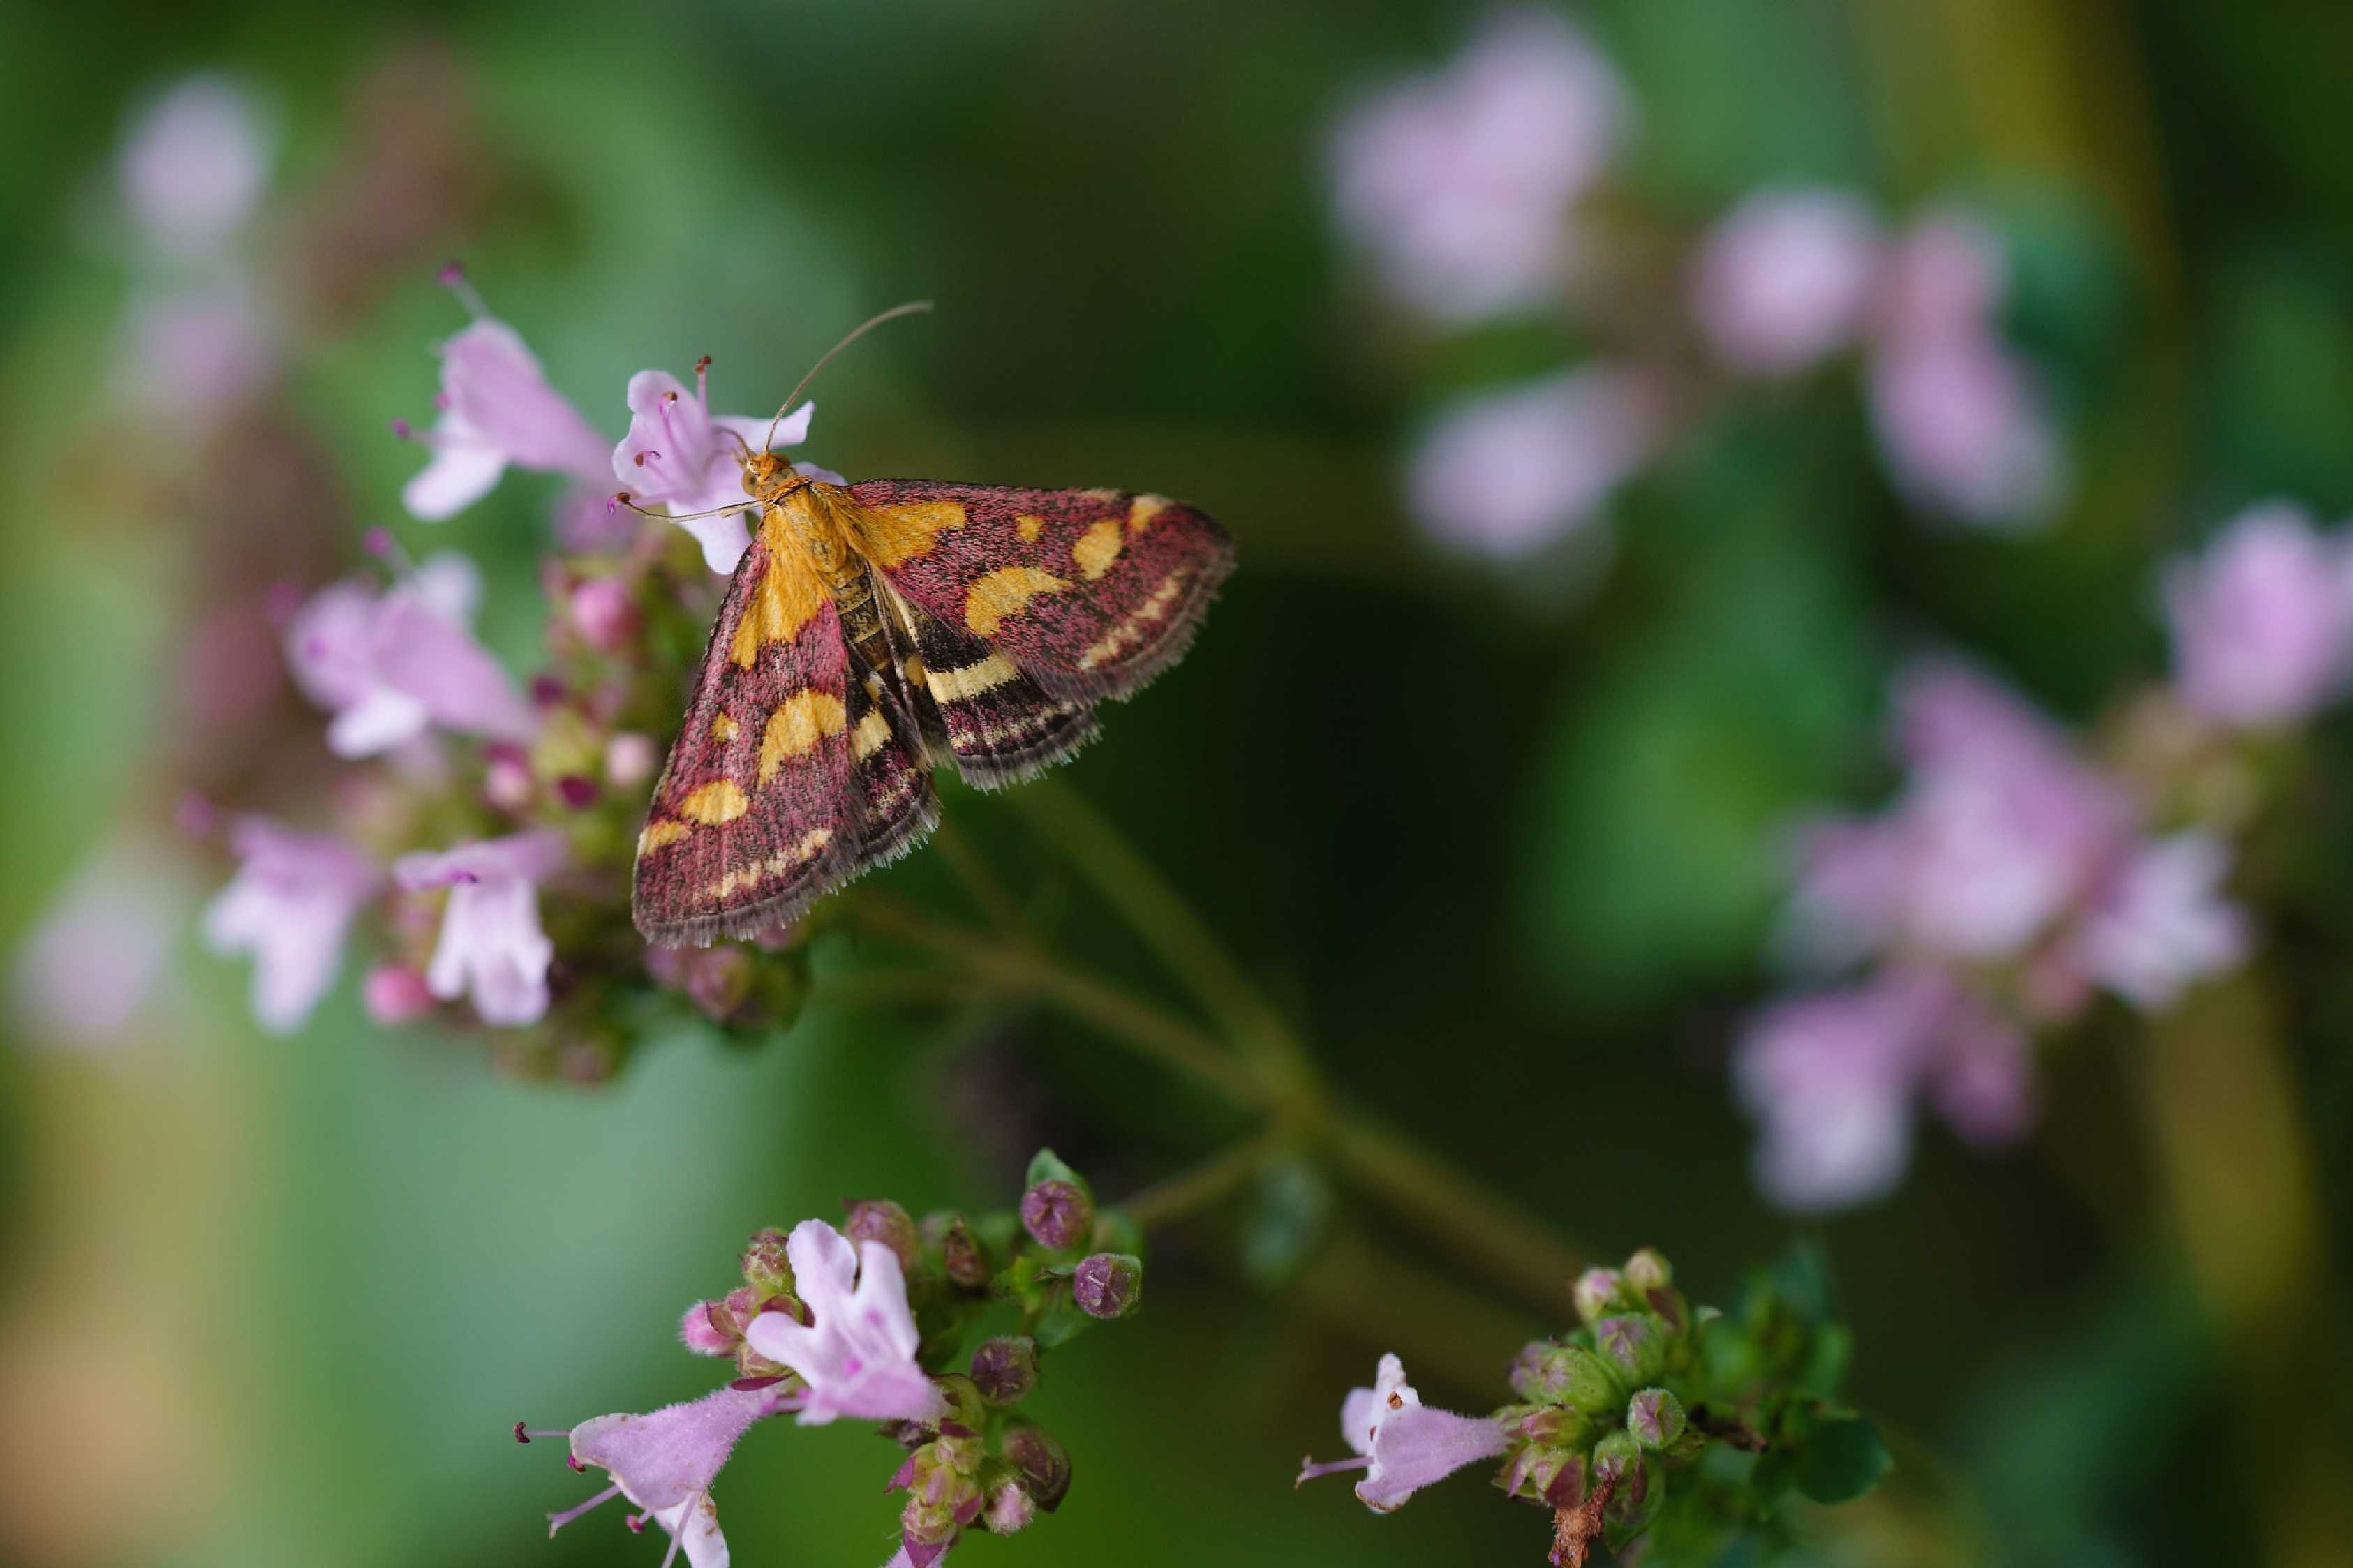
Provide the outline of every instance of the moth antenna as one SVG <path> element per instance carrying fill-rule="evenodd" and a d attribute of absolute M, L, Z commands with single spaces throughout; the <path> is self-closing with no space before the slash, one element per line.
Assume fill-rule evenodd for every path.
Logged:
<path fill-rule="evenodd" d="M 607 505 L 608 511 L 617 508 L 626 508 L 643 517 L 658 521 L 672 522 L 711 517 L 736 514 L 750 510 L 755 503 L 748 500 L 706 510 L 680 514 L 659 511 L 638 505 L 628 491 L 617 491 L 609 499 Z"/>
<path fill-rule="evenodd" d="M 928 311 L 934 308 L 934 301 L 923 300 L 902 303 L 872 316 L 848 333 L 820 358 L 786 397 L 772 421 L 763 446 L 763 451 L 772 446 L 776 429 L 784 416 L 829 361 L 849 345 L 871 329 L 898 317 Z"/>

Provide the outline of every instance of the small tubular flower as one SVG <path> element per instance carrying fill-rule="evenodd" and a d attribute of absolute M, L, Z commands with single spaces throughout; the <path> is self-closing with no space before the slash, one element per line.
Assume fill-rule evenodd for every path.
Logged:
<path fill-rule="evenodd" d="M 1393 1511 L 1419 1489 L 1472 1464 L 1504 1454 L 1511 1441 L 1502 1424 L 1493 1418 L 1469 1416 L 1422 1405 L 1397 1355 L 1386 1353 L 1378 1363 L 1375 1385 L 1352 1390 L 1344 1402 L 1341 1417 L 1343 1436 L 1360 1458 L 1303 1468 L 1299 1482 L 1324 1474 L 1362 1468 L 1366 1473 L 1354 1489 L 1358 1499 L 1376 1512 Z"/>
<path fill-rule="evenodd" d="M 641 1510 L 673 1537 L 672 1553 L 682 1549 L 691 1568 L 727 1568 L 731 1557 L 711 1497 L 711 1486 L 743 1436 L 756 1422 L 791 1407 L 787 1399 L 774 1390 L 744 1391 L 724 1387 L 693 1401 L 672 1405 L 646 1415 L 617 1414 L 599 1416 L 565 1432 L 530 1432 L 518 1423 L 515 1436 L 526 1444 L 535 1436 L 567 1436 L 575 1469 L 593 1465 L 610 1473 L 614 1484 L 576 1507 L 550 1516 L 550 1536 L 565 1524 L 618 1494 Z"/>
<path fill-rule="evenodd" d="M 1719 358 L 1732 368 L 1750 374 L 1776 376 L 1802 372 L 1848 345 L 1864 324 L 1883 248 L 1877 226 L 1862 202 L 1847 192 L 1827 187 L 1792 187 L 1760 191 L 1746 197 L 1709 232 L 1692 273 L 1692 311 Z"/>
<path fill-rule="evenodd" d="M 945 1409 L 945 1400 L 914 1359 L 920 1337 L 907 1301 L 903 1274 L 897 1256 L 881 1241 L 867 1241 L 856 1247 L 829 1224 L 808 1219 L 793 1229 L 786 1248 L 797 1294 L 814 1314 L 813 1325 L 803 1325 L 784 1312 L 764 1312 L 747 1326 L 744 1336 L 755 1352 L 798 1373 L 808 1388 L 798 1416 L 802 1424 L 820 1424 L 845 1415 L 871 1420 L 933 1420 Z"/>
<path fill-rule="evenodd" d="M 441 345 L 440 417 L 432 430 L 414 436 L 431 450 L 431 459 L 405 487 L 402 499 L 412 514 L 426 521 L 443 521 L 488 494 L 509 465 L 571 475 L 592 483 L 602 482 L 608 447 L 603 437 L 547 381 L 538 362 L 513 328 L 484 314 Z"/>
<path fill-rule="evenodd" d="M 770 439 L 768 417 L 712 415 L 708 404 L 708 360 L 696 365 L 696 388 L 690 397 L 682 383 L 664 370 L 648 369 L 631 377 L 626 395 L 632 417 L 627 437 L 611 451 L 611 469 L 637 502 L 647 507 L 667 507 L 703 548 L 706 563 L 714 573 L 731 574 L 750 542 L 741 510 L 718 516 L 687 518 L 686 514 L 741 506 L 745 502 L 739 456 Z M 797 445 L 807 438 L 815 405 L 805 402 L 775 425 L 773 445 Z"/>
<path fill-rule="evenodd" d="M 232 825 L 229 842 L 241 863 L 237 874 L 205 911 L 206 941 L 218 952 L 249 952 L 256 959 L 252 997 L 256 1017 L 269 1031 L 285 1034 L 300 1026 L 332 984 L 339 965 L 343 940 L 353 916 L 382 882 L 381 873 L 355 850 L 336 838 L 296 833 L 263 816 L 248 816 Z"/>
<path fill-rule="evenodd" d="M 563 865 L 567 852 L 562 836 L 542 829 L 465 845 L 442 852 L 420 852 L 403 857 L 394 868 L 399 885 L 409 891 L 445 887 L 450 890 L 438 942 L 425 977 L 432 994 L 445 1001 L 469 994 L 483 1022 L 499 1026 L 534 1023 L 545 1013 L 549 1001 L 547 975 L 554 950 L 539 924 L 536 884 Z"/>
<path fill-rule="evenodd" d="M 356 578 L 332 584 L 311 597 L 290 622 L 284 641 L 295 683 L 314 701 L 333 712 L 327 737 L 330 749 L 347 759 L 373 755 L 399 747 L 434 726 L 510 740 L 527 738 L 536 726 L 533 713 L 503 669 L 468 630 L 479 591 L 479 575 L 465 557 L 447 552 L 431 558 L 379 595 Z"/>

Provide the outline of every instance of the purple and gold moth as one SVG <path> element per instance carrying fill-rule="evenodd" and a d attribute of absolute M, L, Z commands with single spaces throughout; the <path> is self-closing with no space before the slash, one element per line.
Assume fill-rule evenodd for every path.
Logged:
<path fill-rule="evenodd" d="M 744 490 L 763 514 L 720 608 L 681 728 L 660 776 L 637 847 L 632 904 L 637 928 L 658 945 L 702 944 L 772 931 L 860 873 L 917 847 L 938 820 L 931 769 L 946 765 L 984 789 L 1021 782 L 1070 755 L 1096 732 L 1095 705 L 1129 695 L 1181 657 L 1234 556 L 1230 538 L 1204 513 L 1162 497 L 1106 489 L 1033 489 L 880 479 L 841 487 L 803 475 L 777 455 L 743 451 Z"/>

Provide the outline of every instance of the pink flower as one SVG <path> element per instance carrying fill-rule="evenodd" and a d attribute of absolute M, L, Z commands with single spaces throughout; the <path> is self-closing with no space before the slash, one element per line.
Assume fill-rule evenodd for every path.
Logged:
<path fill-rule="evenodd" d="M 1982 337 L 1893 344 L 1875 356 L 1868 376 L 1873 423 L 1896 485 L 1920 505 L 1969 524 L 2029 529 L 2043 521 L 2061 499 L 2064 476 L 2063 457 L 2048 407 L 2027 363 L 1990 334 Z"/>
<path fill-rule="evenodd" d="M 2110 990 L 2146 1013 L 2166 1011 L 2192 984 L 2232 970 L 2246 959 L 2251 942 L 2246 915 L 2221 893 L 2231 868 L 2232 852 L 2222 841 L 2204 833 L 2186 832 L 2145 845 L 2120 871 L 2106 900 L 2092 913 L 2081 938 L 2081 957 L 2085 969 Z"/>
<path fill-rule="evenodd" d="M 1467 1466 L 1501 1455 L 1510 1444 L 1503 1426 L 1493 1419 L 1464 1415 L 1423 1405 L 1396 1354 L 1385 1354 L 1378 1363 L 1375 1385 L 1353 1389 L 1344 1402 L 1341 1416 L 1342 1436 L 1360 1458 L 1303 1467 L 1296 1481 L 1346 1470 L 1362 1469 L 1366 1473 L 1355 1488 L 1356 1497 L 1377 1512 L 1393 1511 L 1416 1491 Z"/>
<path fill-rule="evenodd" d="M 463 845 L 445 852 L 419 852 L 405 856 L 395 865 L 396 879 L 404 889 L 450 889 L 438 942 L 427 971 L 427 988 L 444 1002 L 468 994 L 483 1022 L 502 1027 L 530 1025 L 544 1015 L 550 999 L 547 976 L 554 951 L 539 922 L 536 885 L 563 865 L 568 854 L 562 836 L 548 829 Z"/>
<path fill-rule="evenodd" d="M 712 415 L 708 406 L 707 360 L 696 366 L 697 388 L 691 399 L 679 379 L 661 370 L 643 370 L 631 378 L 626 397 L 632 415 L 628 434 L 611 452 L 611 469 L 640 506 L 667 508 L 676 516 L 744 504 L 739 454 L 767 439 L 772 420 L 764 416 Z M 743 512 L 696 518 L 680 522 L 702 545 L 707 564 L 716 573 L 731 574 L 750 541 Z M 774 445 L 796 445 L 807 438 L 814 405 L 806 402 L 775 425 Z"/>
<path fill-rule="evenodd" d="M 1331 161 L 1337 223 L 1375 260 L 1391 294 L 1435 318 L 1461 322 L 1539 301 L 1562 281 L 1571 249 L 1570 207 L 1596 180 L 1620 142 L 1629 113 L 1626 95 L 1610 66 L 1577 28 L 1549 11 L 1525 8 L 1493 16 L 1448 68 L 1391 85 L 1345 115 L 1335 131 Z"/>
<path fill-rule="evenodd" d="M 447 553 L 433 558 L 379 595 L 359 580 L 346 580 L 327 586 L 304 605 L 287 627 L 286 648 L 295 679 L 308 696 L 336 714 L 328 730 L 328 746 L 342 757 L 361 757 L 393 750 L 433 726 L 511 739 L 526 738 L 536 728 L 533 713 L 498 664 L 469 632 L 480 576 L 464 557 Z"/>
<path fill-rule="evenodd" d="M 2219 724 L 2253 727 L 2284 724 L 2306 718 L 2337 692 L 2344 681 L 2353 638 L 2353 579 L 2348 579 L 2347 553 L 2339 542 L 2321 536 L 2300 508 L 2274 502 L 2244 511 L 2197 559 L 2174 562 L 2165 575 L 2165 595 L 2174 647 L 2177 687 L 2189 708 Z"/>
<path fill-rule="evenodd" d="M 201 75 L 185 78 L 146 107 L 130 127 L 120 155 L 118 175 L 126 206 L 143 239 L 157 251 L 184 254 L 215 249 L 248 221 L 259 203 L 274 160 L 276 137 L 269 121 L 245 87 L 227 77 Z"/>
<path fill-rule="evenodd" d="M 616 1414 L 596 1417 L 565 1432 L 527 1432 L 519 1423 L 515 1436 L 524 1443 L 535 1436 L 568 1436 L 575 1468 L 593 1465 L 610 1473 L 614 1484 L 577 1506 L 550 1517 L 550 1534 L 617 1494 L 643 1510 L 674 1538 L 671 1553 L 682 1550 L 691 1568 L 727 1568 L 730 1553 L 718 1524 L 710 1489 L 738 1442 L 753 1425 L 792 1406 L 776 1390 L 742 1391 L 724 1387 L 696 1400 L 667 1406 L 647 1415 Z"/>
<path fill-rule="evenodd" d="M 569 474 L 594 485 L 603 482 L 608 445 L 569 403 L 548 384 L 540 365 L 512 327 L 483 315 L 441 345 L 440 418 L 432 431 L 415 436 L 432 450 L 431 461 L 404 488 L 403 500 L 414 516 L 429 521 L 444 520 L 488 494 L 509 465 Z"/>
<path fill-rule="evenodd" d="M 871 1420 L 937 1418 L 945 1408 L 945 1399 L 914 1359 L 920 1337 L 907 1301 L 901 1262 L 887 1245 L 869 1239 L 856 1247 L 831 1226 L 813 1218 L 796 1226 L 786 1243 L 797 1292 L 814 1314 L 814 1325 L 806 1327 L 781 1311 L 762 1313 L 747 1327 L 744 1336 L 756 1352 L 798 1373 L 808 1389 L 798 1418 L 802 1424 L 820 1424 L 845 1415 Z"/>
<path fill-rule="evenodd" d="M 2007 1141 L 2023 1131 L 2031 1112 L 2025 1037 L 2012 1025 L 1991 1015 L 1951 976 L 1932 969 L 1891 969 L 1859 985 L 1793 996 L 1763 1011 L 1746 1027 L 1736 1049 L 1734 1076 L 1740 1098 L 1762 1125 L 1754 1165 L 1758 1184 L 1777 1205 L 1797 1212 L 1820 1212 L 1869 1201 L 1891 1192 L 1909 1162 L 1915 1100 L 1926 1091 L 1963 1135 L 1978 1143 Z"/>
<path fill-rule="evenodd" d="M 166 847 L 132 835 L 105 842 L 51 900 L 13 956 L 10 1009 L 24 1038 L 44 1044 L 89 1047 L 119 1045 L 128 1039 L 134 1021 L 163 982 L 179 934 L 185 928 L 188 899 L 175 855 Z"/>
<path fill-rule="evenodd" d="M 1640 468 L 1658 446 L 1663 420 L 1658 388 L 1648 375 L 1626 367 L 1583 368 L 1544 381 L 1461 400 L 1445 411 L 1422 437 L 1413 458 L 1409 487 L 1412 508 L 1437 538 L 1455 547 L 1501 559 L 1523 557 L 1591 520 L 1610 491 Z"/>
<path fill-rule="evenodd" d="M 1855 196 L 1831 187 L 1799 187 L 1762 191 L 1746 197 L 1705 238 L 1691 280 L 1694 314 L 1717 353 L 1727 364 L 1746 374 L 1771 376 L 1801 372 L 1850 344 L 1863 325 L 1877 276 L 1882 241 L 1870 213 Z"/>
<path fill-rule="evenodd" d="M 1897 745 L 1909 771 L 1905 789 L 1886 812 L 1873 818 L 1833 818 L 1805 830 L 1789 921 L 1799 951 L 1834 963 L 1908 949 L 1969 962 L 2016 957 L 2095 890 L 2131 839 L 2133 808 L 2120 789 L 2076 759 L 2065 736 L 1986 677 L 1957 662 L 1929 659 L 1900 675 L 1895 692 Z"/>
<path fill-rule="evenodd" d="M 339 967 L 343 939 L 358 909 L 378 888 L 382 876 L 357 852 L 335 838 L 297 834 L 260 816 L 246 816 L 231 826 L 231 847 L 242 863 L 237 875 L 205 911 L 205 931 L 210 945 L 222 952 L 250 952 L 255 958 L 253 1008 L 263 1027 L 276 1033 L 289 1033 L 301 1026 L 330 986 Z"/>
<path fill-rule="evenodd" d="M 1978 526 L 2027 528 L 2040 524 L 2059 503 L 2065 480 L 2063 457 L 2053 421 L 2031 366 L 2003 342 L 1998 315 L 2007 286 L 2007 270 L 2000 242 L 1981 224 L 1955 211 L 1939 210 L 1922 219 L 1898 241 L 1882 287 L 1868 388 L 1874 426 L 1895 484 L 1921 506 Z"/>
<path fill-rule="evenodd" d="M 140 291 L 132 299 L 120 331 L 114 376 L 138 416 L 183 434 L 207 430 L 262 388 L 277 365 L 269 325 L 251 294 L 240 286 L 226 283 L 197 289 Z"/>

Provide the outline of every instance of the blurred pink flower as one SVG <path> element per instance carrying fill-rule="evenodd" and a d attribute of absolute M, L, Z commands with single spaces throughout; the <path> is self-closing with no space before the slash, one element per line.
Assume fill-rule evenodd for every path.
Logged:
<path fill-rule="evenodd" d="M 446 519 L 489 493 L 509 465 L 563 473 L 599 485 L 607 472 L 608 444 L 550 384 L 517 331 L 503 322 L 482 315 L 441 345 L 440 417 L 434 429 L 413 436 L 431 449 L 430 462 L 404 487 L 403 500 L 414 516 L 430 521 Z"/>
<path fill-rule="evenodd" d="M 1345 1399 L 1341 1415 L 1342 1435 L 1359 1458 L 1306 1465 L 1297 1481 L 1358 1468 L 1366 1472 L 1355 1488 L 1356 1497 L 1374 1511 L 1388 1512 L 1402 1505 L 1416 1491 L 1469 1465 L 1501 1455 L 1510 1443 L 1502 1425 L 1491 1418 L 1469 1416 L 1423 1405 L 1396 1354 L 1385 1354 L 1378 1363 L 1375 1385 L 1353 1389 Z"/>
<path fill-rule="evenodd" d="M 137 1016 L 160 985 L 186 917 L 187 894 L 174 850 L 133 834 L 108 840 L 79 868 L 49 902 L 13 955 L 10 1007 L 20 1037 L 41 1044 L 89 1047 L 122 1044 Z"/>
<path fill-rule="evenodd" d="M 2084 968 L 2104 985 L 2145 1013 L 2169 1009 L 2189 985 L 2236 968 L 2249 953 L 2251 938 L 2246 914 L 2222 894 L 2232 866 L 2232 849 L 2221 841 L 2202 832 L 2187 832 L 2145 844 L 2122 868 L 2105 900 L 2092 912 L 2081 937 L 2081 958 Z"/>
<path fill-rule="evenodd" d="M 1611 490 L 1640 468 L 1658 447 L 1663 423 L 1662 399 L 1655 382 L 1641 370 L 1588 366 L 1540 382 L 1461 399 L 1442 412 L 1422 436 L 1412 457 L 1408 489 L 1414 510 L 1436 539 L 1459 549 L 1505 560 L 1525 556 L 1591 521 Z"/>
<path fill-rule="evenodd" d="M 334 712 L 327 735 L 330 748 L 342 757 L 368 756 L 393 750 L 434 726 L 509 739 L 527 738 L 536 727 L 535 715 L 501 667 L 468 631 L 479 593 L 479 574 L 463 556 L 447 552 L 429 559 L 380 595 L 353 578 L 329 584 L 305 604 L 288 626 L 284 645 L 296 682 L 312 700 Z"/>
<path fill-rule="evenodd" d="M 564 1525 L 620 1494 L 674 1537 L 671 1552 L 682 1550 L 691 1568 L 728 1568 L 729 1551 L 718 1523 L 710 1489 L 735 1447 L 752 1426 L 791 1406 L 775 1389 L 748 1391 L 723 1388 L 694 1401 L 673 1405 L 645 1415 L 616 1414 L 593 1418 L 565 1433 L 515 1433 L 523 1442 L 534 1436 L 568 1436 L 575 1467 L 595 1466 L 610 1473 L 614 1484 L 577 1506 L 549 1517 L 551 1537 Z"/>
<path fill-rule="evenodd" d="M 2174 647 L 2176 686 L 2187 707 L 2219 724 L 2253 727 L 2285 724 L 2309 716 L 2341 689 L 2353 647 L 2353 564 L 2340 541 L 2319 534 L 2306 513 L 2292 505 L 2271 503 L 2242 512 L 2200 557 L 2174 562 L 2165 574 L 2165 599 Z"/>
<path fill-rule="evenodd" d="M 242 863 L 236 876 L 206 910 L 205 930 L 209 944 L 221 952 L 250 952 L 254 957 L 253 1008 L 259 1022 L 269 1031 L 287 1034 L 301 1026 L 334 980 L 349 923 L 382 882 L 381 873 L 355 850 L 336 838 L 297 834 L 264 817 L 247 816 L 231 826 L 230 846 Z"/>
<path fill-rule="evenodd" d="M 843 1415 L 870 1420 L 932 1420 L 945 1409 L 945 1400 L 914 1358 L 920 1337 L 908 1304 L 899 1257 L 879 1240 L 853 1245 L 831 1226 L 814 1218 L 797 1226 L 786 1247 L 799 1296 L 814 1313 L 814 1324 L 805 1326 L 783 1312 L 762 1312 L 747 1326 L 744 1337 L 757 1353 L 798 1373 L 808 1388 L 798 1416 L 801 1424 L 823 1424 Z"/>
<path fill-rule="evenodd" d="M 611 468 L 638 504 L 665 508 L 679 515 L 744 504 L 739 452 L 757 448 L 771 429 L 768 416 L 712 415 L 708 406 L 707 360 L 696 366 L 697 386 L 691 399 L 680 380 L 663 370 L 642 370 L 630 379 L 626 397 L 632 415 L 628 434 L 611 451 Z M 731 574 L 750 541 L 743 512 L 680 522 L 702 544 L 707 564 L 715 573 Z M 797 445 L 807 438 L 814 405 L 805 402 L 775 426 L 775 445 Z"/>
<path fill-rule="evenodd" d="M 363 981 L 363 1002 L 372 1020 L 380 1025 L 395 1026 L 410 1022 L 431 1014 L 436 1002 L 423 974 L 405 964 L 383 963 L 373 968 Z"/>
<path fill-rule="evenodd" d="M 248 290 L 233 283 L 201 288 L 141 291 L 132 298 L 120 330 L 114 376 L 126 401 L 158 430 L 183 436 L 205 431 L 262 389 L 276 368 L 277 355 L 268 321 Z"/>
<path fill-rule="evenodd" d="M 1525 7 L 1492 16 L 1452 62 L 1440 71 L 1407 79 L 1369 96 L 1341 119 L 1333 137 L 1331 164 L 1337 219 L 1345 234 L 1370 254 L 1393 296 L 1434 318 L 1461 322 L 1539 301 L 1559 285 L 1570 257 L 1573 205 L 1598 178 L 1621 140 L 1629 115 L 1628 97 L 1609 64 L 1578 30 L 1553 12 Z"/>
<path fill-rule="evenodd" d="M 118 176 L 127 211 L 142 239 L 153 249 L 168 255 L 215 250 L 246 223 L 257 208 L 274 162 L 277 138 L 270 120 L 247 88 L 227 76 L 199 75 L 184 79 L 146 106 L 130 125 L 119 157 Z"/>
<path fill-rule="evenodd" d="M 1873 423 L 1897 487 L 1923 507 L 1972 525 L 2024 530 L 2042 524 L 2062 499 L 2064 477 L 2063 455 L 2047 405 L 2026 363 L 1989 333 L 1979 337 L 1894 342 L 1880 349 L 1867 377 Z"/>
<path fill-rule="evenodd" d="M 1733 1070 L 1740 1097 L 1762 1125 L 1754 1163 L 1758 1184 L 1778 1206 L 1799 1212 L 1826 1211 L 1868 1202 L 1890 1193 L 1908 1164 L 1915 1100 L 1926 1091 L 1961 1134 L 1977 1142 L 2006 1142 L 2022 1132 L 2030 1115 L 2030 1079 L 2025 1037 L 2016 1026 L 1991 1015 L 1954 978 L 1933 969 L 1910 966 L 1887 970 L 1851 987 L 1800 994 L 1768 1006 L 1746 1026 L 1736 1048 Z"/>
<path fill-rule="evenodd" d="M 1887 465 L 1899 489 L 1922 507 L 1974 526 L 2027 529 L 2040 525 L 2063 499 L 2066 468 L 2057 429 L 2031 366 L 2004 342 L 1999 315 L 2008 286 L 2007 262 L 1999 237 L 1974 218 L 1955 209 L 1940 207 L 1915 222 L 1894 246 L 1880 289 L 1867 387 L 1873 417 Z"/>
<path fill-rule="evenodd" d="M 1800 832 L 1799 878 L 1790 912 L 1791 935 L 1800 953 L 1831 963 L 1908 950 L 1970 961 L 2015 958 L 2094 890 L 2130 842 L 2133 807 L 2122 790 L 2078 760 L 2064 735 L 1989 679 L 1956 661 L 1918 662 L 1898 677 L 1895 692 L 1897 748 L 1908 769 L 1905 786 L 1887 810 L 1876 816 L 1829 818 Z"/>
<path fill-rule="evenodd" d="M 550 999 L 547 976 L 554 950 L 540 926 L 536 886 L 564 865 L 568 852 L 563 836 L 547 829 L 463 845 L 444 852 L 418 852 L 401 857 L 394 870 L 403 889 L 449 889 L 438 939 L 425 976 L 431 994 L 446 1002 L 468 994 L 483 1022 L 499 1027 L 530 1025 L 544 1015 Z"/>
<path fill-rule="evenodd" d="M 1849 193 L 1823 186 L 1761 190 L 1746 197 L 1713 228 L 1704 243 L 1691 279 L 1693 310 L 1718 356 L 1735 369 L 1756 375 L 1784 375 L 1805 370 L 1849 345 L 1864 325 L 1879 270 L 1883 245 L 1876 223 L 1862 202 Z"/>

